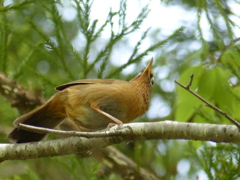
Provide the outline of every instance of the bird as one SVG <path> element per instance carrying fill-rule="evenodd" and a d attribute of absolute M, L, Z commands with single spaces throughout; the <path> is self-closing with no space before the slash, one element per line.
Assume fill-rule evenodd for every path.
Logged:
<path fill-rule="evenodd" d="M 15 127 L 11 133 L 7 137 L 10 142 L 17 143 L 23 143 L 40 141 L 46 138 L 47 134 L 41 134 L 20 129 L 16 126 L 20 123 L 39 127 L 54 128 L 67 118 L 69 118 L 79 131 L 98 131 L 114 125 L 120 125 L 131 121 L 142 115 L 147 111 L 149 107 L 154 79 L 152 71 L 152 67 L 153 59 L 151 59 L 145 69 L 131 80 L 127 81 L 115 79 L 85 79 L 73 81 L 59 86 L 55 88 L 58 92 L 51 97 L 46 103 L 32 111 L 16 119 L 13 123 Z"/>

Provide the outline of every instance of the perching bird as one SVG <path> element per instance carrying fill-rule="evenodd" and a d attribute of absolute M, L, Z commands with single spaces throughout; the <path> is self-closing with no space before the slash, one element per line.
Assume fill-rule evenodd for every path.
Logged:
<path fill-rule="evenodd" d="M 106 128 L 111 123 L 120 124 L 127 123 L 144 114 L 148 110 L 153 84 L 154 84 L 153 75 L 151 71 L 153 60 L 150 60 L 148 66 L 139 74 L 129 82 L 115 79 L 84 79 L 75 81 L 56 87 L 57 93 L 50 98 L 48 102 L 34 110 L 16 119 L 13 123 L 15 127 L 20 123 L 42 127 L 50 128 L 54 128 L 66 118 L 70 118 L 80 131 L 97 131 Z M 8 139 L 12 142 L 22 143 L 24 142 L 41 141 L 46 135 L 15 128 L 8 136 Z"/>

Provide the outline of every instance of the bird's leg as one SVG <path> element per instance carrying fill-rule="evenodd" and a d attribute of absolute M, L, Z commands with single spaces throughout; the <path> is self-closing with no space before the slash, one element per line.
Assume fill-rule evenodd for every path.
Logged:
<path fill-rule="evenodd" d="M 81 131 L 82 131 L 80 127 L 74 118 L 73 118 L 66 112 L 67 117 L 70 119 L 80 132 Z"/>
<path fill-rule="evenodd" d="M 94 103 L 90 103 L 90 107 L 94 110 L 98 112 L 107 117 L 116 123 L 116 124 L 112 123 L 109 123 L 108 127 L 111 127 L 117 124 L 118 124 L 119 125 L 123 124 L 121 120 L 120 120 L 105 112 L 101 110 L 99 106 L 98 105 Z"/>

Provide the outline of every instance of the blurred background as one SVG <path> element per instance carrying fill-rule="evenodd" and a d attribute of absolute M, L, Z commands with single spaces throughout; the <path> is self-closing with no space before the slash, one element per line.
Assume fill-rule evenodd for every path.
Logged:
<path fill-rule="evenodd" d="M 141 71 L 152 57 L 154 58 L 154 74 L 155 82 L 150 109 L 145 115 L 134 121 L 149 122 L 168 120 L 187 122 L 230 124 L 227 120 L 207 107 L 200 101 L 184 90 L 176 86 L 173 80 L 178 80 L 184 84 L 188 84 L 191 73 L 195 75 L 191 88 L 207 100 L 229 114 L 236 119 L 240 119 L 240 92 L 239 83 L 240 53 L 239 49 L 240 31 L 239 2 L 232 0 L 203 0 L 199 1 L 183 0 L 154 0 L 150 1 L 136 0 L 124 0 L 120 1 L 100 0 L 91 1 L 87 0 L 41 0 L 2 0 L 0 8 L 0 71 L 32 93 L 47 100 L 55 93 L 54 87 L 73 80 L 89 78 L 109 78 L 129 80 Z M 156 140 L 154 141 L 140 141 L 128 144 L 124 143 L 114 146 L 142 167 L 154 174 L 161 179 L 175 179 L 179 180 L 192 179 L 240 179 L 239 166 L 239 145 L 208 142 L 177 140 Z M 7 161 L 0 164 L 0 179 L 7 179 L 99 179 L 99 172 L 102 167 L 100 163 L 90 157 L 86 158 L 78 158 L 74 155 L 59 157 L 45 158 L 22 161 Z M 0 100 L 0 109 L 1 117 L 0 139 L 3 144 L 7 142 L 6 135 L 13 127 L 12 122 L 21 115 L 17 108 L 12 107 L 10 102 L 1 95 Z M 104 179 L 123 179 L 117 175 L 110 172 L 100 177 Z"/>

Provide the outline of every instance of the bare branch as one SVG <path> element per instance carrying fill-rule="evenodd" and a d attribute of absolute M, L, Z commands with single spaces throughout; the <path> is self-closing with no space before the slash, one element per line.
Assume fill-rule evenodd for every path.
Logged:
<path fill-rule="evenodd" d="M 175 84 L 176 83 L 182 87 L 183 88 L 190 92 L 192 94 L 203 102 L 204 102 L 207 107 L 209 107 L 214 110 L 218 112 L 230 121 L 239 128 L 240 131 L 240 123 L 234 119 L 229 115 L 218 108 L 207 101 L 199 95 L 195 93 L 195 92 L 190 89 L 190 87 L 192 83 L 194 75 L 193 73 L 190 77 L 190 81 L 188 85 L 186 86 L 182 85 L 182 84 L 175 80 Z"/>
<path fill-rule="evenodd" d="M 35 96 L 31 93 L 28 91 L 24 89 L 24 87 L 19 84 L 18 84 L 13 80 L 7 77 L 5 74 L 1 73 L 0 74 L 0 95 L 7 99 L 11 104 L 13 107 L 17 108 L 21 115 L 22 114 L 26 113 L 33 109 L 36 105 L 39 105 L 45 103 L 45 100 L 37 96 Z"/>
<path fill-rule="evenodd" d="M 67 131 L 51 129 L 42 127 L 38 127 L 30 125 L 19 123 L 18 126 L 19 129 L 23 129 L 24 130 L 38 133 L 43 134 L 49 134 L 59 136 L 63 136 L 67 137 L 74 136 L 79 136 L 88 138 L 97 137 L 105 137 L 120 136 L 122 135 L 120 131 L 119 132 L 107 131 L 109 130 L 103 131 L 88 132 L 72 131 Z"/>
<path fill-rule="evenodd" d="M 160 177 L 156 178 L 155 176 L 144 169 L 139 167 L 135 162 L 127 157 L 116 149 L 110 146 L 106 148 L 94 149 L 92 152 L 92 156 L 103 164 L 108 168 L 118 174 L 122 172 L 121 176 L 123 179 L 127 179 L 146 180 L 161 180 Z"/>
<path fill-rule="evenodd" d="M 104 137 L 91 138 L 79 137 L 71 137 L 62 139 L 30 143 L 14 144 L 0 144 L 0 161 L 7 160 L 26 159 L 35 158 L 46 157 L 80 153 L 88 150 L 92 150 L 98 148 L 104 148 L 104 147 L 122 142 L 126 142 L 140 140 L 165 139 L 176 139 L 199 140 L 203 141 L 226 142 L 240 143 L 240 135 L 239 130 L 236 126 L 230 125 L 203 124 L 195 123 L 183 123 L 171 121 L 166 121 L 162 122 L 138 123 L 122 124 L 124 125 L 115 126 L 109 129 L 109 133 L 112 136 Z M 121 132 L 121 136 L 117 135 Z M 117 136 L 113 134 L 116 132 Z"/>
<path fill-rule="evenodd" d="M 192 85 L 193 77 L 194 79 L 194 75 L 193 73 L 190 77 L 190 79 L 189 83 L 186 87 L 187 90 L 189 90 L 191 85 Z"/>

